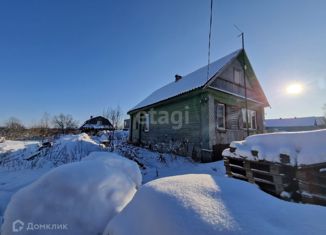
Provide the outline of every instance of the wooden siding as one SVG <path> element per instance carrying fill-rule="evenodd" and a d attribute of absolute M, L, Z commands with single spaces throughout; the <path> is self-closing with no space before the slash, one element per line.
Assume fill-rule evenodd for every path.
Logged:
<path fill-rule="evenodd" d="M 227 94 L 213 90 L 209 90 L 209 98 L 210 102 L 209 108 L 210 118 L 209 122 L 210 130 L 209 132 L 210 146 L 212 149 L 214 145 L 223 144 L 228 144 L 235 140 L 243 140 L 246 136 L 246 129 L 242 128 L 243 124 L 242 115 L 241 109 L 245 107 L 244 100 L 240 98 Z M 264 128 L 263 122 L 264 118 L 264 108 L 256 103 L 248 101 L 248 109 L 255 110 L 256 114 L 257 130 L 250 130 L 250 134 L 261 133 L 263 132 Z M 215 105 L 216 103 L 220 103 L 225 104 L 226 108 L 226 126 L 225 130 L 223 130 L 216 128 L 216 123 L 215 112 L 216 114 Z M 210 114 L 214 113 L 214 115 Z"/>
<path fill-rule="evenodd" d="M 225 69 L 221 75 L 213 80 L 210 84 L 210 86 L 215 88 L 224 90 L 244 97 L 245 95 L 245 89 L 243 77 L 243 70 L 241 65 L 239 61 L 235 60 L 232 64 Z M 248 73 L 246 73 L 247 98 L 255 100 L 262 102 L 263 102 L 262 95 L 260 89 L 260 88 L 256 86 L 259 85 L 255 81 L 257 80 L 252 77 L 248 77 Z M 235 83 L 234 78 L 234 70 L 236 70 L 240 72 L 240 82 L 239 84 Z M 252 73 L 251 76 L 255 76 Z"/>
<path fill-rule="evenodd" d="M 194 92 L 194 95 L 187 95 L 183 98 L 180 98 L 173 102 L 167 104 L 163 104 L 153 108 L 144 110 L 142 111 L 147 112 L 151 110 L 155 110 L 158 114 L 154 116 L 150 123 L 148 132 L 146 132 L 142 129 L 140 134 L 142 136 L 139 140 L 139 129 L 136 129 L 137 115 L 139 112 L 132 114 L 132 118 L 133 122 L 132 127 L 132 142 L 140 142 L 145 145 L 163 143 L 169 144 L 182 143 L 187 143 L 187 145 L 196 146 L 200 145 L 202 140 L 201 133 L 201 121 L 202 115 L 201 116 L 202 103 L 201 105 L 202 94 Z M 153 124 L 153 121 L 157 123 L 159 118 L 161 117 L 160 112 L 167 112 L 169 117 L 171 118 L 172 112 L 178 111 L 182 113 L 184 119 L 185 112 L 188 112 L 189 117 L 189 121 L 187 124 L 183 119 L 182 125 L 180 129 L 174 129 L 178 124 L 172 124 L 170 120 L 169 123 L 157 124 Z"/>

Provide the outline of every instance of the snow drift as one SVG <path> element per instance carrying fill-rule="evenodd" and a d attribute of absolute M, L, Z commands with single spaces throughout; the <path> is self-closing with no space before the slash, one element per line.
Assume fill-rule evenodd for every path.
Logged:
<path fill-rule="evenodd" d="M 79 161 L 93 151 L 99 151 L 103 150 L 98 143 L 91 139 L 87 134 L 83 133 L 84 134 L 72 135 L 65 135 L 54 141 L 53 146 L 48 148 L 41 148 L 36 142 L 32 142 L 12 141 L 7 141 L 1 145 L 7 144 L 6 149 L 11 148 L 11 151 L 0 152 L 0 166 L 12 170 L 43 168 L 50 168 L 77 161 Z"/>
<path fill-rule="evenodd" d="M 326 162 L 326 129 L 322 130 L 298 132 L 285 132 L 266 134 L 255 135 L 247 137 L 244 141 L 233 141 L 229 147 L 237 149 L 232 153 L 229 148 L 223 151 L 223 156 L 238 157 L 243 157 L 252 160 L 258 159 L 261 160 L 265 160 L 275 162 L 280 162 L 280 154 L 284 154 L 290 156 L 290 165 L 296 166 L 314 164 Z M 252 155 L 252 151 L 258 151 L 258 155 L 257 158 Z"/>
<path fill-rule="evenodd" d="M 12 198 L 4 214 L 4 223 L 2 227 L 3 234 L 12 234 L 12 222 L 18 219 L 24 222 L 23 234 L 101 234 L 107 224 L 132 198 L 141 179 L 140 172 L 136 164 L 128 159 L 107 153 L 105 155 L 101 153 L 93 153 L 89 158 L 84 161 L 64 165 L 52 170 L 30 185 L 17 192 Z M 27 230 L 28 223 L 39 224 L 63 224 L 67 226 L 67 230 L 47 230 L 41 229 Z"/>
<path fill-rule="evenodd" d="M 324 221 L 326 210 L 322 207 L 291 203 L 280 200 L 262 192 L 253 185 L 223 177 L 202 174 L 194 175 L 186 175 L 163 178 L 145 184 L 136 194 L 134 198 L 121 213 L 111 220 L 103 235 L 153 235 L 194 235 L 203 234 L 207 235 L 226 234 L 324 234 L 326 227 Z"/>

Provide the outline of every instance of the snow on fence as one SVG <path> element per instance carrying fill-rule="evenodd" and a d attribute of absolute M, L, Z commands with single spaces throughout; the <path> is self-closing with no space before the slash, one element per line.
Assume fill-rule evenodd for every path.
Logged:
<path fill-rule="evenodd" d="M 257 184 L 261 189 L 282 198 L 297 200 L 307 203 L 317 204 L 326 206 L 326 145 L 324 144 L 326 140 L 326 130 L 313 131 L 290 133 L 276 133 L 250 136 L 243 141 L 235 141 L 231 143 L 230 148 L 223 152 L 225 168 L 228 176 L 245 180 L 249 182 Z"/>

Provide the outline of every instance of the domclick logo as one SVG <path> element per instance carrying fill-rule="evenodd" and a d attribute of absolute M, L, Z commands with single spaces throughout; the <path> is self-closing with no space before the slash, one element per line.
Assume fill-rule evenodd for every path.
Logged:
<path fill-rule="evenodd" d="M 24 226 L 24 222 L 23 222 L 20 220 L 15 220 L 12 225 L 12 228 L 13 232 L 19 232 L 23 230 Z"/>

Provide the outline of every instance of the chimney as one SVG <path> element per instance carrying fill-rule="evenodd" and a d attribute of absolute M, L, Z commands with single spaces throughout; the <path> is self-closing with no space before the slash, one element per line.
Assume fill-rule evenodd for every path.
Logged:
<path fill-rule="evenodd" d="M 175 76 L 175 82 L 180 81 L 178 80 L 182 79 L 182 76 L 177 74 Z"/>
<path fill-rule="evenodd" d="M 92 117 L 94 116 L 90 116 L 90 119 L 94 118 Z"/>

